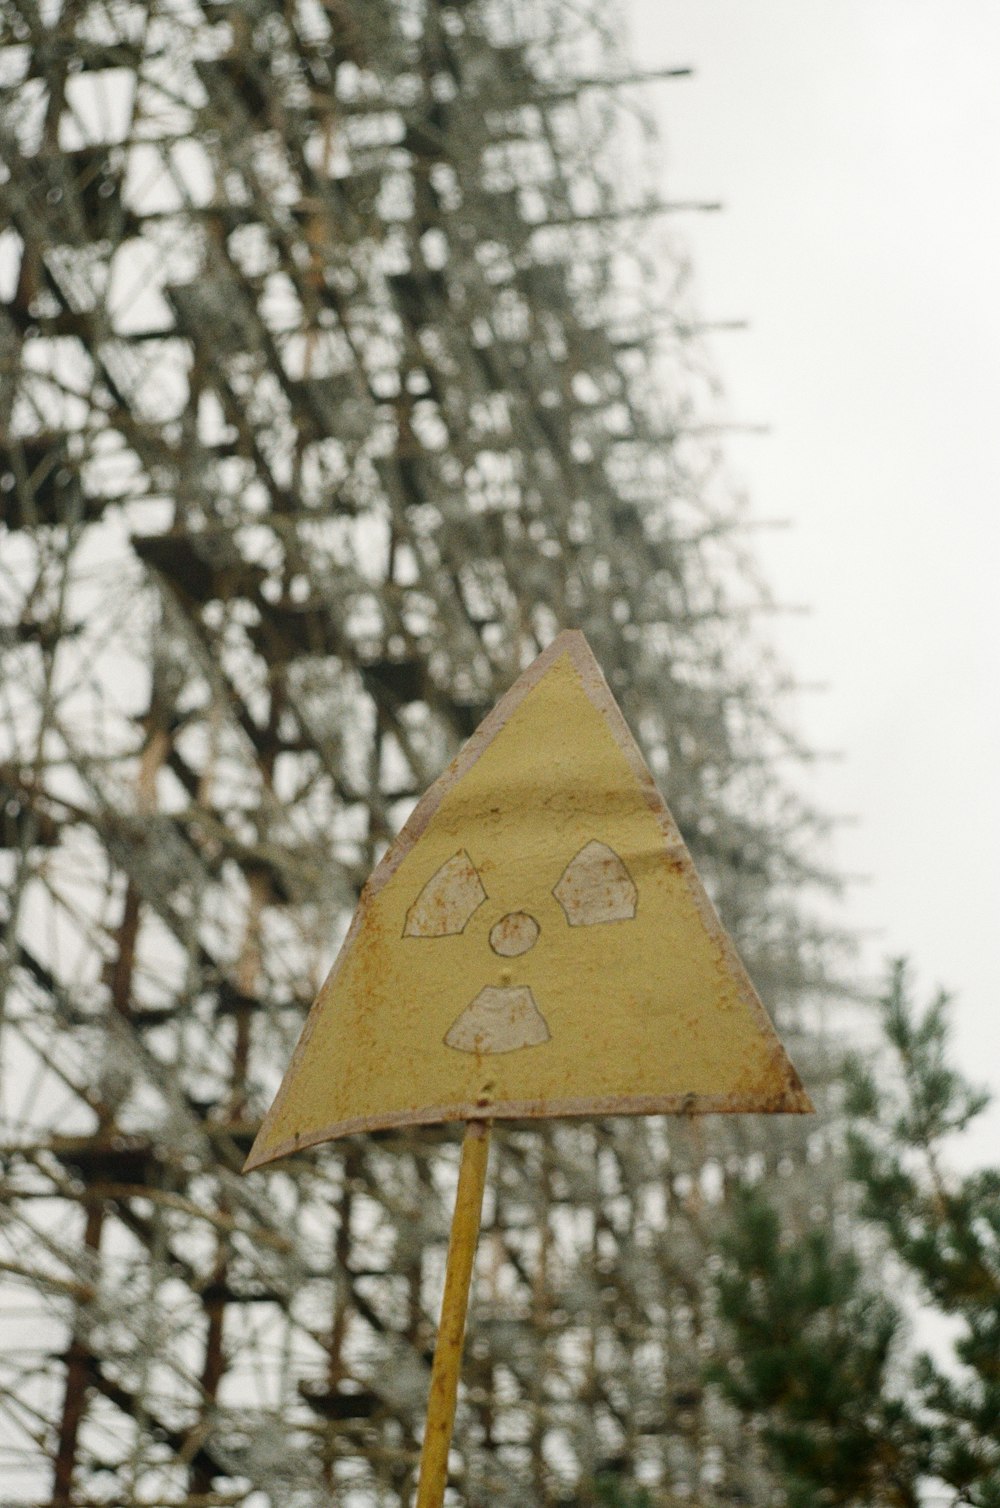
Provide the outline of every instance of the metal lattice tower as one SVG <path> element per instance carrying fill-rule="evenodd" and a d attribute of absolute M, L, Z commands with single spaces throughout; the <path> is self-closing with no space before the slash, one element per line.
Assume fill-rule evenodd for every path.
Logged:
<path fill-rule="evenodd" d="M 3 0 L 0 12 L 0 610 L 2 617 L 3 1198 L 0 1207 L 0 1502 L 14 1505 L 398 1505 L 412 1492 L 455 1168 L 453 1138 L 438 1132 L 353 1139 L 244 1180 L 238 1170 L 372 864 L 458 743 L 557 628 L 584 628 L 660 781 L 724 918 L 811 1088 L 826 1069 L 816 1022 L 826 938 L 803 906 L 824 832 L 784 776 L 804 754 L 781 726 L 781 681 L 754 627 L 767 604 L 721 464 L 710 369 L 684 295 L 684 258 L 665 233 L 674 207 L 651 194 L 641 173 L 644 76 L 620 52 L 614 6 L 556 0 L 242 0 Z M 703 1267 L 727 1188 L 751 1166 L 782 1173 L 790 1209 L 823 1185 L 823 1135 L 803 1126 L 645 1122 L 509 1129 L 497 1138 L 455 1458 L 456 1503 L 591 1504 L 600 1471 L 646 1482 L 656 1504 L 766 1502 L 757 1466 L 699 1380 L 714 1332 L 703 1302 Z"/>

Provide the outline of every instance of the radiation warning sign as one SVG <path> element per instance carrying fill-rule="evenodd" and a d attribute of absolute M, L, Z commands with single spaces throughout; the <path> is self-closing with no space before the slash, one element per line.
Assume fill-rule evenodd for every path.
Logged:
<path fill-rule="evenodd" d="M 247 1161 L 248 1169 L 339 1135 L 394 1126 L 460 1120 L 674 1112 L 810 1111 L 812 1106 L 695 872 L 690 855 L 582 634 L 562 633 L 518 680 L 424 797 L 368 882 L 344 945 L 310 1013 L 289 1069 Z"/>

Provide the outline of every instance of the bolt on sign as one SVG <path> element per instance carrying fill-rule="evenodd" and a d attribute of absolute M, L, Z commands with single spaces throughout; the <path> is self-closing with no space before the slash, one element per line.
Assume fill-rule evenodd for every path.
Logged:
<path fill-rule="evenodd" d="M 459 1121 L 467 1124 L 417 1508 L 442 1502 L 468 1290 L 486 1165 L 486 1127 L 495 1119 L 666 1113 L 809 1112 L 811 1104 L 696 873 L 693 862 L 582 633 L 559 635 L 504 696 L 420 803 L 373 873 L 337 960 L 310 1013 L 289 1068 L 247 1160 L 247 1170 L 337 1136 L 398 1126 Z"/>

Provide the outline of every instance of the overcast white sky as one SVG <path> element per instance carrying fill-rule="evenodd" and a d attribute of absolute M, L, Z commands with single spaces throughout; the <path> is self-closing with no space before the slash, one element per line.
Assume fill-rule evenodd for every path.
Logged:
<path fill-rule="evenodd" d="M 872 875 L 849 899 L 849 917 L 860 927 L 881 929 L 864 955 L 870 973 L 890 951 L 911 954 L 924 990 L 939 982 L 957 992 L 957 1046 L 966 1071 L 1000 1091 L 1000 676 L 1000 6 L 990 0 L 632 0 L 632 52 L 646 64 L 693 64 L 697 77 L 655 88 L 665 141 L 664 183 L 667 197 L 725 201 L 726 213 L 685 220 L 703 315 L 750 318 L 750 332 L 717 336 L 713 347 L 735 417 L 772 425 L 769 438 L 734 439 L 729 454 L 761 517 L 789 517 L 795 528 L 761 538 L 761 551 L 782 601 L 809 603 L 813 614 L 774 626 L 801 678 L 830 682 L 827 694 L 802 700 L 801 721 L 816 747 L 843 749 L 845 762 L 824 767 L 819 783 L 825 809 L 857 813 L 861 820 L 838 844 L 842 866 Z M 1000 1114 L 977 1136 L 977 1152 L 996 1161 Z"/>

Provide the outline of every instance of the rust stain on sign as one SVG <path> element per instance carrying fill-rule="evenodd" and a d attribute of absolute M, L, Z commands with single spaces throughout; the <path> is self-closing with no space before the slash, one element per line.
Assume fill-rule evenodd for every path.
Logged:
<path fill-rule="evenodd" d="M 567 632 L 554 641 L 500 702 L 421 802 L 371 877 L 338 959 L 311 1012 L 287 1074 L 247 1161 L 251 1167 L 333 1136 L 387 1126 L 463 1119 L 671 1112 L 809 1111 L 810 1103 L 695 872 L 692 861 L 582 634 Z"/>

